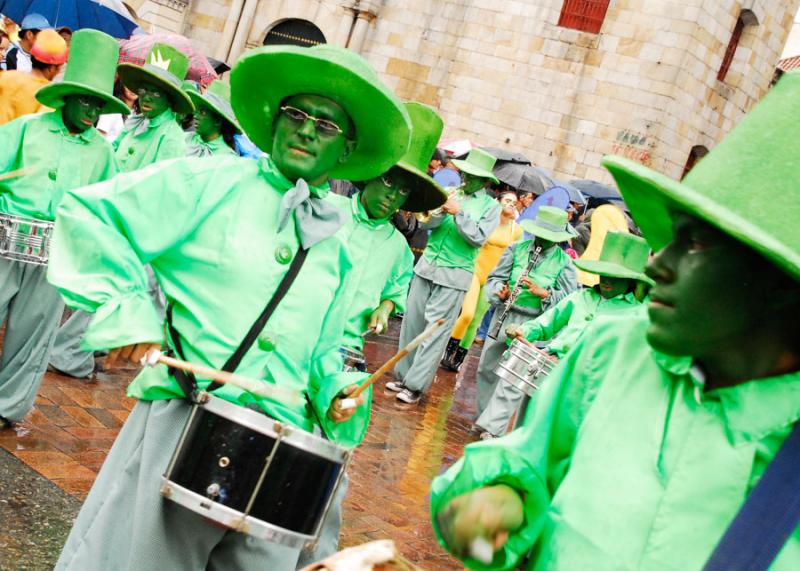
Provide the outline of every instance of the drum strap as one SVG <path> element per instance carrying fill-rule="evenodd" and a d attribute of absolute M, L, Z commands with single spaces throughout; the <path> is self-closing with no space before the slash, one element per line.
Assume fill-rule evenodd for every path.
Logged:
<path fill-rule="evenodd" d="M 301 248 L 292 261 L 291 265 L 264 309 L 250 328 L 248 332 L 236 350 L 222 367 L 223 371 L 234 372 L 263 329 L 280 302 L 289 291 L 308 255 L 308 249 Z M 170 368 L 170 374 L 176 379 L 188 400 L 192 401 L 197 388 L 196 380 L 193 374 Z M 166 313 L 169 335 L 176 352 L 180 358 L 185 359 L 179 334 L 172 322 L 172 305 L 169 305 Z M 206 390 L 210 392 L 223 385 L 213 381 Z"/>
<path fill-rule="evenodd" d="M 728 571 L 733 570 L 766 571 L 800 522 L 800 469 L 800 422 L 798 422 L 747 498 L 706 564 L 703 571 Z"/>

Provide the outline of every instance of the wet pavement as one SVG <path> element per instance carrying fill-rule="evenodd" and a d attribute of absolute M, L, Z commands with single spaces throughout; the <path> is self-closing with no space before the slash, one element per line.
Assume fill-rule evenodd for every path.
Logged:
<path fill-rule="evenodd" d="M 124 390 L 137 369 L 127 369 L 110 374 L 100 373 L 95 381 L 81 380 L 48 372 L 44 380 L 34 410 L 15 428 L 0 431 L 0 571 L 51 569 L 79 508 L 121 426 L 136 401 L 124 396 Z M 395 394 L 384 390 L 382 381 L 376 384 L 369 430 L 350 467 L 350 488 L 344 504 L 342 548 L 377 539 L 392 538 L 406 558 L 429 570 L 463 569 L 437 544 L 429 523 L 429 486 L 431 479 L 460 457 L 465 444 L 476 438 L 468 432 L 474 413 L 476 353 L 474 348 L 458 376 L 440 369 L 429 394 L 416 406 L 396 401 Z M 365 352 L 372 371 L 396 352 L 399 322 L 393 319 L 388 335 L 368 340 Z"/>

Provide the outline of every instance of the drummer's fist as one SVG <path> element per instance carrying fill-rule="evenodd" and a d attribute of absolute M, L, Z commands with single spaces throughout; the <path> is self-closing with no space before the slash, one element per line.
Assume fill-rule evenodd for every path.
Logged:
<path fill-rule="evenodd" d="M 509 325 L 505 331 L 507 338 L 514 339 L 520 337 L 524 337 L 524 332 L 522 328 L 518 325 Z"/>
<path fill-rule="evenodd" d="M 358 407 L 364 403 L 364 398 L 363 394 L 354 399 L 348 397 L 357 390 L 358 384 L 351 384 L 343 389 L 334 400 L 328 410 L 327 417 L 335 423 L 340 423 L 349 420 L 353 415 Z"/>
<path fill-rule="evenodd" d="M 388 330 L 388 320 L 391 313 L 394 308 L 394 303 L 388 300 L 384 300 L 380 304 L 371 314 L 369 319 L 368 328 L 376 334 L 380 335 Z"/>
<path fill-rule="evenodd" d="M 152 349 L 161 350 L 161 343 L 138 343 L 116 348 L 109 351 L 109 353 L 105 361 L 104 366 L 107 370 L 113 369 L 119 359 L 138 365 L 146 353 Z"/>
<path fill-rule="evenodd" d="M 509 533 L 514 531 L 522 525 L 524 517 L 521 497 L 514 489 L 506 485 L 496 485 L 479 488 L 454 498 L 437 515 L 440 534 L 452 551 L 457 555 L 478 558 L 477 554 L 471 553 L 475 540 L 479 538 L 489 542 L 495 551 L 501 549 L 508 539 Z"/>

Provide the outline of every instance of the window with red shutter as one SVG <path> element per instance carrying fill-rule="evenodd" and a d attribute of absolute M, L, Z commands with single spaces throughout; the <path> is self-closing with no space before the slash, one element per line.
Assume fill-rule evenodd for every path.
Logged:
<path fill-rule="evenodd" d="M 744 19 L 740 16 L 737 20 L 735 27 L 723 58 L 721 66 L 718 72 L 717 79 L 723 82 L 732 62 L 744 29 L 745 25 Z"/>
<path fill-rule="evenodd" d="M 594 33 L 599 33 L 603 23 L 609 4 L 610 0 L 565 0 L 563 4 L 558 24 L 559 26 Z"/>

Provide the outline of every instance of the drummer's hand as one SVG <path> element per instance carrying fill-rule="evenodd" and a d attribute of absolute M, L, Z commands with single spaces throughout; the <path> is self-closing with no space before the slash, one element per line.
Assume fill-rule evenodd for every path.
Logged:
<path fill-rule="evenodd" d="M 394 308 L 393 302 L 385 300 L 380 303 L 377 309 L 374 310 L 370 316 L 368 326 L 375 334 L 379 335 L 387 331 L 388 327 L 388 320 L 391 313 Z"/>
<path fill-rule="evenodd" d="M 161 350 L 161 343 L 138 343 L 120 347 L 110 350 L 104 364 L 105 369 L 112 369 L 116 364 L 118 360 L 125 362 L 133 363 L 138 365 L 145 354 L 152 349 Z"/>
<path fill-rule="evenodd" d="M 345 410 L 341 410 L 341 403 L 342 399 L 346 398 L 356 390 L 359 385 L 355 384 L 351 384 L 343 389 L 334 400 L 328 410 L 327 415 L 329 419 L 337 423 L 345 422 L 351 418 L 356 411 L 358 407 L 364 403 L 364 394 L 360 395 L 356 400 L 356 406 Z"/>
<path fill-rule="evenodd" d="M 508 298 L 510 294 L 510 290 L 507 284 L 503 284 L 497 295 L 500 299 L 504 301 Z"/>
<path fill-rule="evenodd" d="M 520 326 L 516 325 L 509 325 L 505 331 L 507 338 L 514 339 L 521 336 L 524 337 L 524 331 Z"/>
<path fill-rule="evenodd" d="M 470 556 L 471 543 L 480 536 L 492 543 L 495 551 L 501 549 L 508 540 L 509 533 L 519 528 L 523 522 L 523 505 L 520 495 L 511 487 L 504 485 L 496 485 L 483 487 L 459 496 L 450 501 L 437 516 L 441 536 L 453 552 L 461 556 Z"/>

